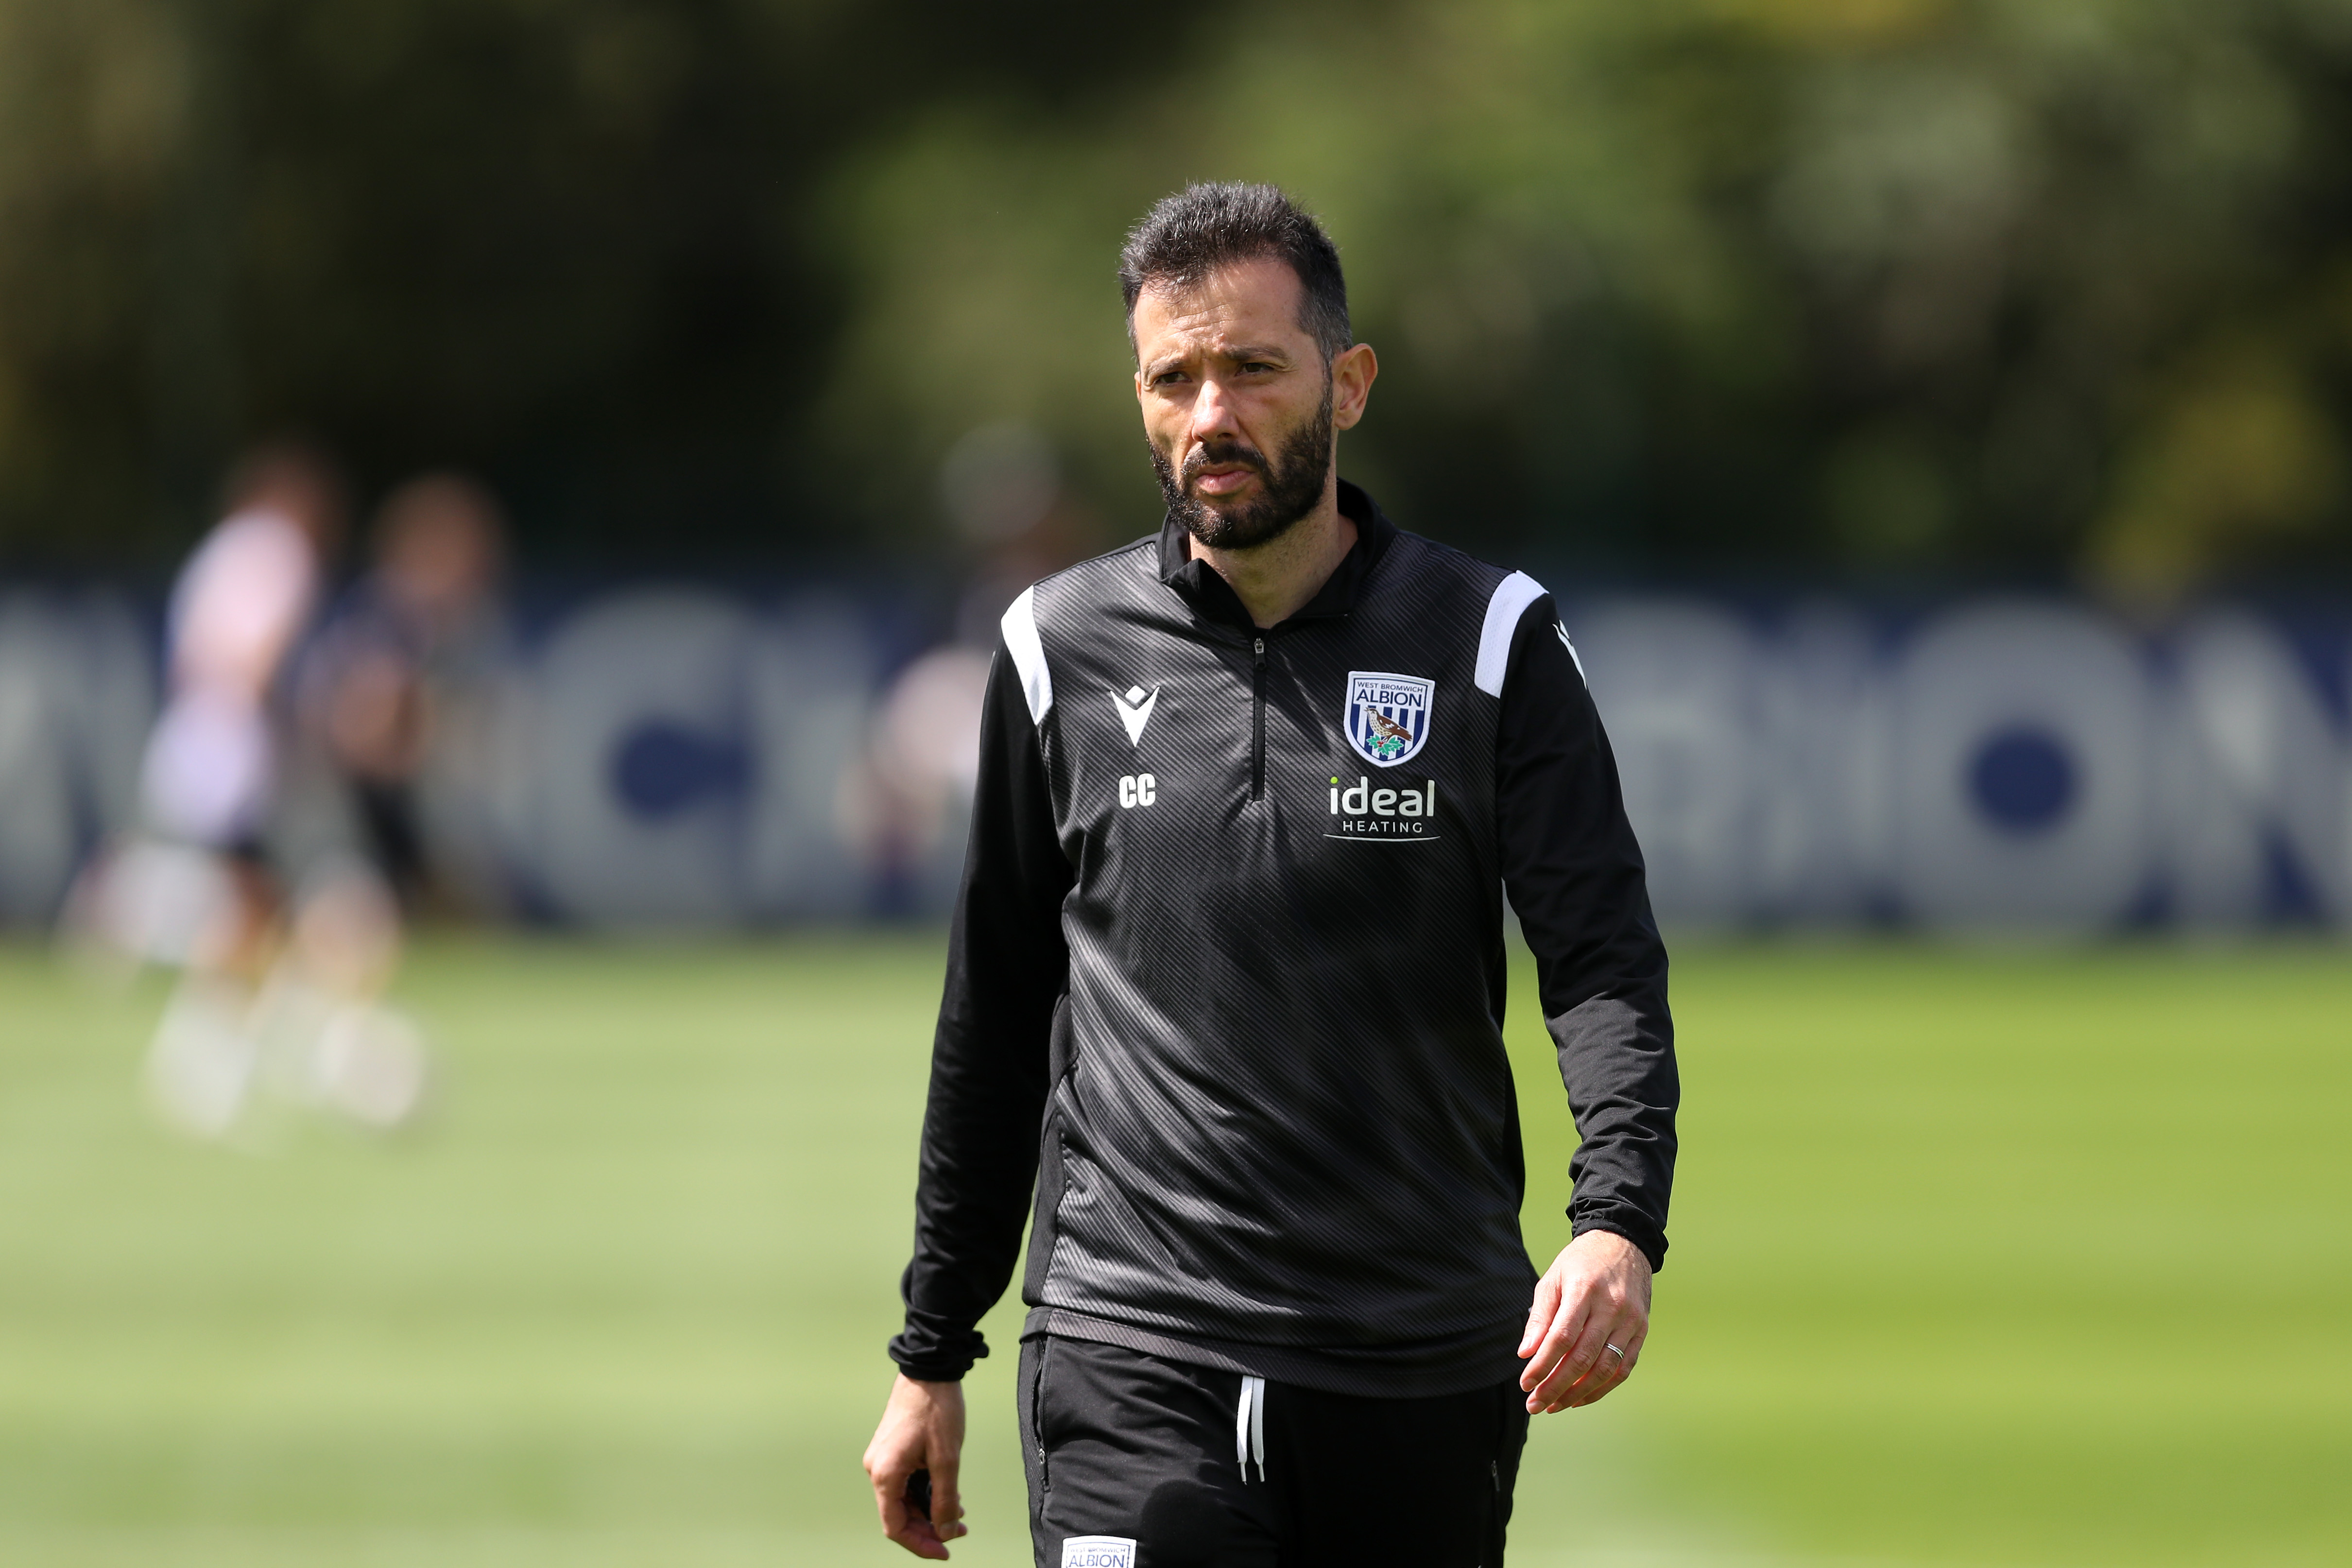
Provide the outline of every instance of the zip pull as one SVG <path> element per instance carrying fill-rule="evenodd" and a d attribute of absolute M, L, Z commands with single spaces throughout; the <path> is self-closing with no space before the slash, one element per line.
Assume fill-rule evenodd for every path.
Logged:
<path fill-rule="evenodd" d="M 1266 667 L 1265 638 L 1260 636 L 1254 638 L 1253 698 L 1253 737 L 1250 797 L 1253 801 L 1262 798 L 1264 791 L 1265 760 L 1265 695 Z"/>

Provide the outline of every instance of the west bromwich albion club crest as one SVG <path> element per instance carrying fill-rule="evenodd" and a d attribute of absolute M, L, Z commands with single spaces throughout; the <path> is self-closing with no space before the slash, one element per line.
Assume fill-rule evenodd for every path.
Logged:
<path fill-rule="evenodd" d="M 1342 715 L 1342 731 L 1358 753 L 1375 765 L 1391 767 L 1410 760 L 1423 749 L 1431 731 L 1433 680 L 1383 672 L 1349 672 Z"/>

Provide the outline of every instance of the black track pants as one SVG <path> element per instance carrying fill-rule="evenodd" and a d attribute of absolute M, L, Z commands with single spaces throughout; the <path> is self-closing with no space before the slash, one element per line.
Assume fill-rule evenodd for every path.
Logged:
<path fill-rule="evenodd" d="M 1019 1406 L 1038 1568 L 1500 1568 L 1512 1494 L 1529 1420 L 1515 1382 L 1438 1397 L 1386 1399 L 1328 1394 L 1169 1361 L 1101 1343 L 1043 1335 L 1023 1344 Z"/>

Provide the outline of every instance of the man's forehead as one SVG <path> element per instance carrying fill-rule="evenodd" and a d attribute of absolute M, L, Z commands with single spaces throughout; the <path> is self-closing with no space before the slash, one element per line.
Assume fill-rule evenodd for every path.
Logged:
<path fill-rule="evenodd" d="M 1147 284 L 1138 297 L 1134 321 L 1139 347 L 1149 357 L 1155 343 L 1170 351 L 1244 340 L 1255 344 L 1286 344 L 1308 335 L 1299 322 L 1302 286 L 1294 270 L 1276 258 L 1261 258 L 1214 268 L 1202 279 L 1191 282 L 1158 281 Z"/>

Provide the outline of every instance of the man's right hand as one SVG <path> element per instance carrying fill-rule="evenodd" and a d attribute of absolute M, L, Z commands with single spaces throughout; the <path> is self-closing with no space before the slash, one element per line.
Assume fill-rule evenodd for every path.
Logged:
<path fill-rule="evenodd" d="M 965 1535 L 958 1477 L 966 1415 L 961 1383 L 918 1381 L 900 1373 L 895 1383 L 879 1426 L 864 1456 L 886 1536 L 919 1557 L 943 1560 L 950 1556 L 945 1543 Z M 916 1512 L 906 1500 L 909 1479 L 919 1470 L 929 1471 L 931 1496 L 929 1519 Z"/>

